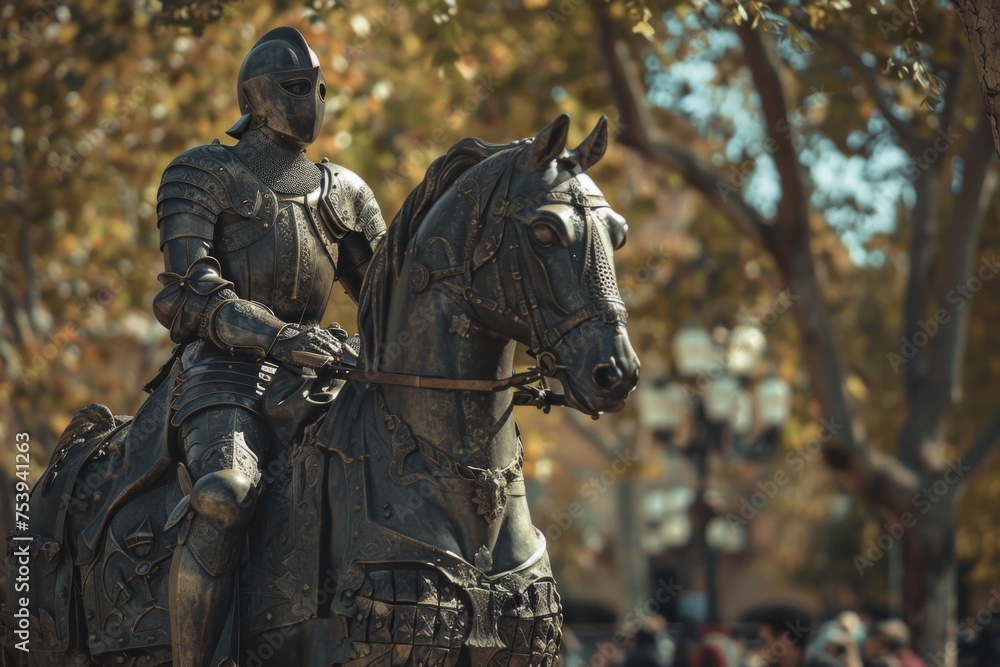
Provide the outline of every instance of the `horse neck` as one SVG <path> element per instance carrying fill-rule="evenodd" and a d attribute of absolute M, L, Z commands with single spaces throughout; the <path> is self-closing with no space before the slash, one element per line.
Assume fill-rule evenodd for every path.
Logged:
<path fill-rule="evenodd" d="M 485 330 L 472 323 L 452 297 L 433 286 L 419 293 L 410 291 L 408 281 L 412 260 L 408 259 L 400 273 L 403 277 L 392 293 L 386 330 L 382 370 L 392 372 L 453 379 L 497 379 L 509 377 L 513 372 L 514 341 Z M 516 436 L 511 406 L 511 392 L 444 391 L 387 386 L 383 390 L 388 410 L 406 422 L 416 437 L 447 451 L 467 465 L 478 467 L 503 468 L 517 456 Z"/>

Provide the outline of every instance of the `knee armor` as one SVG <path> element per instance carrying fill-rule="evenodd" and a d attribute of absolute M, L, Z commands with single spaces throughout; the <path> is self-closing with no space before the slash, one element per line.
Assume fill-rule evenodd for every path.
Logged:
<path fill-rule="evenodd" d="M 190 507 L 202 518 L 211 522 L 220 530 L 229 530 L 246 525 L 253 517 L 256 506 L 258 492 L 252 479 L 236 469 L 227 469 L 210 473 L 200 478 L 194 485 L 191 492 Z"/>
<path fill-rule="evenodd" d="M 194 513 L 185 541 L 185 546 L 206 572 L 213 576 L 218 576 L 235 568 L 241 559 L 246 533 L 245 527 L 253 517 L 258 493 L 251 479 L 237 470 L 223 470 L 204 475 L 191 489 L 190 506 Z"/>

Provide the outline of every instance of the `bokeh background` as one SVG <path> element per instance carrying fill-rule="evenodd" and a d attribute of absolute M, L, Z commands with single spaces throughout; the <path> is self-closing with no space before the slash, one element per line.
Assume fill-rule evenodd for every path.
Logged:
<path fill-rule="evenodd" d="M 155 212 L 157 183 L 166 163 L 186 148 L 219 138 L 239 116 L 234 82 L 244 54 L 263 31 L 285 23 L 301 29 L 320 58 L 329 87 L 323 135 L 306 153 L 317 162 L 323 155 L 363 175 L 389 219 L 435 157 L 465 135 L 500 142 L 532 135 L 561 111 L 573 116 L 572 145 L 582 139 L 601 115 L 608 115 L 615 140 L 591 174 L 630 226 L 628 243 L 616 257 L 621 292 L 630 311 L 629 332 L 644 364 L 638 395 L 678 372 L 672 342 L 677 330 L 697 324 L 720 346 L 739 324 L 759 328 L 768 344 L 753 372 L 783 378 L 791 388 L 792 410 L 764 457 L 745 457 L 725 438 L 708 456 L 701 490 L 695 460 L 651 425 L 659 393 L 595 422 L 562 412 L 520 412 L 535 523 L 547 534 L 570 625 L 584 637 L 619 627 L 634 630 L 654 612 L 679 625 L 704 622 L 708 601 L 706 550 L 711 548 L 720 617 L 734 623 L 767 602 L 792 601 L 820 617 L 847 608 L 905 617 L 928 653 L 954 638 L 958 621 L 987 608 L 1000 579 L 1000 469 L 990 456 L 1000 441 L 1000 282 L 996 157 L 964 31 L 946 2 L 588 2 L 584 0 L 391 0 L 372 2 L 115 2 L 45 0 L 0 4 L 0 449 L 6 474 L 12 473 L 14 434 L 30 433 L 34 480 L 42 472 L 59 434 L 78 408 L 95 401 L 131 414 L 145 397 L 139 388 L 168 356 L 172 345 L 150 311 L 161 266 Z M 327 316 L 352 328 L 355 307 L 339 294 Z M 971 470 L 941 487 L 942 474 L 958 461 Z M 890 529 L 909 510 L 917 520 L 897 538 Z M 666 584 L 668 603 L 651 605 Z M 835 437 L 817 443 L 830 423 Z M 949 321 L 932 327 L 940 309 Z"/>

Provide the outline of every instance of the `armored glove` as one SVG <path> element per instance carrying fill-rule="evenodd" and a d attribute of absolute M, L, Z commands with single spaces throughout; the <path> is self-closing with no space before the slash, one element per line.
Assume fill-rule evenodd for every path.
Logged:
<path fill-rule="evenodd" d="M 330 356 L 339 362 L 342 356 L 342 344 L 336 335 L 329 330 L 317 326 L 304 328 L 294 324 L 290 324 L 282 329 L 267 356 L 279 362 L 317 367 L 321 367 Z M 293 359 L 293 352 L 305 352 L 317 356 L 314 361 L 302 362 L 302 358 Z"/>
<path fill-rule="evenodd" d="M 340 361 L 349 366 L 359 366 L 360 338 L 357 334 L 351 336 L 336 322 L 329 324 L 327 330 L 341 342 L 342 354 Z"/>

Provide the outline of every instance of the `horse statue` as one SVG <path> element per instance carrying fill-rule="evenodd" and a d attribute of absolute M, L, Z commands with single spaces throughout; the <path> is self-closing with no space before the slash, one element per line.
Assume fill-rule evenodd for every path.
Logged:
<path fill-rule="evenodd" d="M 625 330 L 626 312 L 617 287 L 611 253 L 625 241 L 626 226 L 585 171 L 601 158 L 608 142 L 605 118 L 577 148 L 566 149 L 569 117 L 561 115 L 532 139 L 499 145 L 466 138 L 434 162 L 394 219 L 366 274 L 359 311 L 360 363 L 355 367 L 332 363 L 315 371 L 279 369 L 264 396 L 276 443 L 242 563 L 236 605 L 213 665 L 400 666 L 531 666 L 556 664 L 561 636 L 561 608 L 542 535 L 530 521 L 522 471 L 523 451 L 512 413 L 514 404 L 564 405 L 593 416 L 622 409 L 638 378 L 638 362 Z M 101 404 L 87 407 L 73 419 L 31 497 L 31 527 L 8 538 L 10 560 L 28 559 L 32 575 L 30 601 L 23 606 L 14 592 L 0 615 L 5 664 L 47 667 L 74 665 L 169 666 L 171 658 L 167 595 L 170 555 L 191 524 L 180 500 L 189 491 L 172 446 L 168 456 L 150 454 L 153 438 L 169 438 L 169 383 L 162 383 L 133 418 L 116 416 Z M 525 344 L 538 366 L 514 373 L 516 344 Z M 557 380 L 561 394 L 544 385 Z"/>

